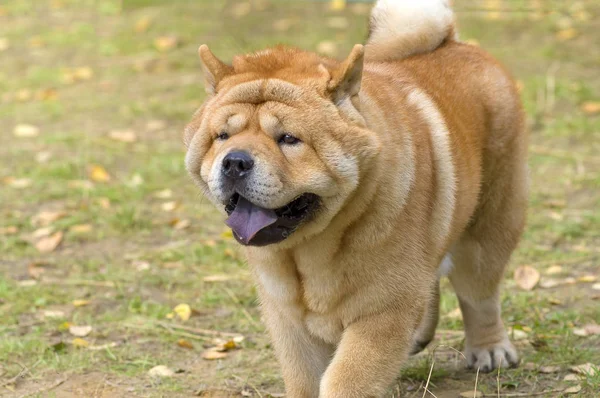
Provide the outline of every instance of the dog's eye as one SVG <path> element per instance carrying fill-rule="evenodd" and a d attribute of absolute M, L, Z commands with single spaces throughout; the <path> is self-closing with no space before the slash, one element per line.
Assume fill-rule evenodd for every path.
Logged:
<path fill-rule="evenodd" d="M 302 141 L 301 140 L 289 134 L 284 134 L 279 138 L 278 143 L 281 144 L 293 145 L 298 143 Z"/>
<path fill-rule="evenodd" d="M 221 132 L 217 137 L 218 140 L 227 140 L 229 137 L 228 133 L 225 132 Z"/>

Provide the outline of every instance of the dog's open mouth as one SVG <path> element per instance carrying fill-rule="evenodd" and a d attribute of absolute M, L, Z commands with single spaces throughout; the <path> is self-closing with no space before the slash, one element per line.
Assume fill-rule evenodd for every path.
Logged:
<path fill-rule="evenodd" d="M 319 198 L 316 194 L 305 193 L 288 204 L 278 209 L 268 209 L 260 207 L 252 203 L 242 196 L 236 193 L 230 199 L 225 209 L 229 217 L 225 222 L 232 230 L 234 236 L 238 242 L 244 245 L 263 246 L 279 242 L 285 239 L 298 228 L 298 226 L 310 216 L 318 206 Z"/>

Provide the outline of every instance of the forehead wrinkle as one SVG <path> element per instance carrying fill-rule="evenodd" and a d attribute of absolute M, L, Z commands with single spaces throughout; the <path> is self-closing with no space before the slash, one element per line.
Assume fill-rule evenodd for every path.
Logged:
<path fill-rule="evenodd" d="M 301 99 L 303 92 L 301 87 L 279 79 L 260 79 L 239 84 L 234 86 L 222 94 L 223 95 L 219 102 L 222 105 L 234 103 L 244 103 L 259 104 L 272 101 L 279 102 L 289 105 L 295 101 Z"/>

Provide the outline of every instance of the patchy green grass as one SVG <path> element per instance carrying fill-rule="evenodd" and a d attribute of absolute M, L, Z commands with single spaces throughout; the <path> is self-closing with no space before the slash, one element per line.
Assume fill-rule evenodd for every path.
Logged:
<path fill-rule="evenodd" d="M 189 396 L 195 393 L 211 396 L 262 396 L 283 392 L 282 381 L 257 308 L 256 291 L 237 248 L 219 217 L 191 184 L 184 170 L 181 130 L 202 99 L 204 95 L 196 49 L 205 42 L 222 58 L 283 42 L 341 57 L 366 36 L 366 3 L 350 4 L 344 11 L 331 11 L 325 2 L 268 0 L 239 1 L 79 0 L 5 0 L 0 6 L 0 140 L 0 211 L 0 396 L 71 394 L 82 396 Z M 600 102 L 600 80 L 597 73 L 600 7 L 592 2 L 503 1 L 474 3 L 456 0 L 462 39 L 475 40 L 507 65 L 519 82 L 531 132 L 531 188 L 529 225 L 507 275 L 503 301 L 504 317 L 523 356 L 521 368 L 478 377 L 478 389 L 487 395 L 549 392 L 546 396 L 558 396 L 568 386 L 581 385 L 579 396 L 593 397 L 600 388 L 600 372 L 583 375 L 579 381 L 563 381 L 571 366 L 589 363 L 600 365 L 600 336 L 581 336 L 579 329 L 600 319 L 599 291 L 592 288 L 600 256 L 600 114 L 583 111 L 585 102 Z M 475 374 L 463 370 L 461 320 L 456 314 L 457 300 L 445 282 L 438 341 L 406 365 L 391 395 L 422 396 L 425 382 L 437 397 L 452 397 L 474 388 Z M 205 330 L 238 333 L 246 338 L 224 360 L 204 361 L 200 354 L 218 342 Z M 519 289 L 511 276 L 515 266 L 530 265 L 542 273 L 541 285 L 529 293 Z M 77 347 L 68 326 L 91 325 L 86 347 Z M 58 230 L 64 234 L 57 249 L 42 253 L 35 245 Z M 146 372 L 158 364 L 178 372 L 172 378 L 154 379 Z M 27 123 L 40 128 L 35 137 L 15 137 L 15 127 Z M 172 310 L 179 304 L 188 304 L 193 311 L 188 321 L 179 320 Z M 110 132 L 132 130 L 136 136 L 130 143 L 112 139 Z M 44 210 L 57 218 L 44 223 L 38 218 Z M 555 373 L 541 373 L 541 366 L 559 366 Z"/>

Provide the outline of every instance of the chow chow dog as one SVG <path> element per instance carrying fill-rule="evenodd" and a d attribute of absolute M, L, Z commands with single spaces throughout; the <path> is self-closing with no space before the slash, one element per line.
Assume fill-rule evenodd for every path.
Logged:
<path fill-rule="evenodd" d="M 187 170 L 202 191 L 227 218 L 225 222 L 243 248 L 257 283 L 262 313 L 279 361 L 288 397 L 378 397 L 385 394 L 408 356 L 424 348 L 433 338 L 438 318 L 440 277 L 448 276 L 459 299 L 466 334 L 465 349 L 468 366 L 485 371 L 518 364 L 518 357 L 501 320 L 499 286 L 506 266 L 524 228 L 527 197 L 526 141 L 523 113 L 515 84 L 503 67 L 482 49 L 459 42 L 452 12 L 446 0 L 378 0 L 371 11 L 369 36 L 364 46 L 357 44 L 342 62 L 300 49 L 280 46 L 234 57 L 231 65 L 221 61 L 203 44 L 199 50 L 209 96 L 184 131 Z"/>

